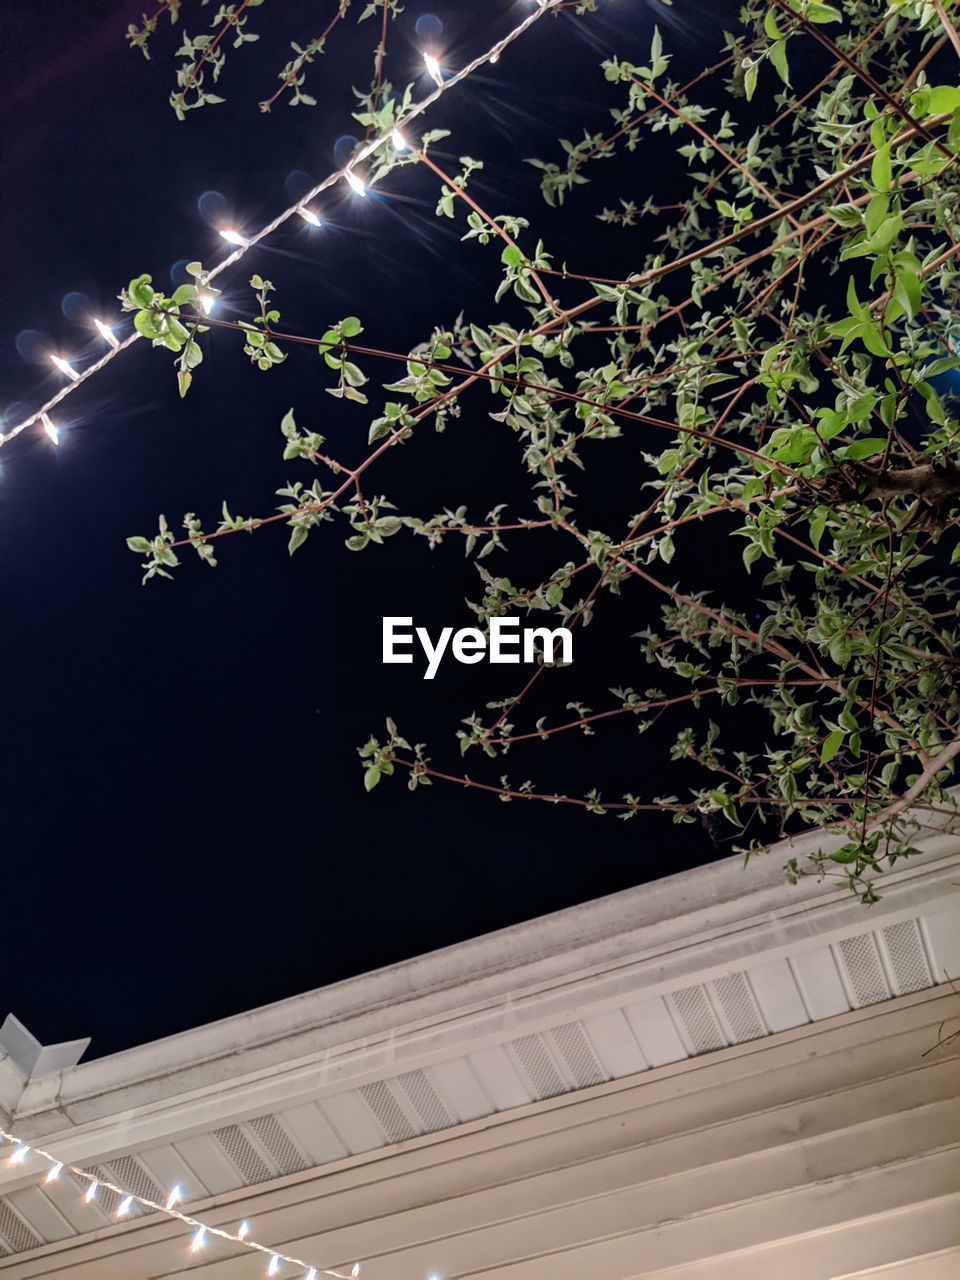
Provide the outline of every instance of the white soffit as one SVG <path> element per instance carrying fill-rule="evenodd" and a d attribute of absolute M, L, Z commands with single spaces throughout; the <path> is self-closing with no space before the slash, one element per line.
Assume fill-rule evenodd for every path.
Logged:
<path fill-rule="evenodd" d="M 960 838 L 943 832 L 925 839 L 923 852 L 883 878 L 881 902 L 868 910 L 843 891 L 806 881 L 792 888 L 782 883 L 780 866 L 794 849 L 781 846 L 743 872 L 739 858 L 675 876 L 121 1054 L 28 1080 L 11 1108 L 9 1079 L 0 1100 L 23 1138 L 40 1141 L 61 1158 L 155 1201 L 177 1183 L 190 1204 L 523 1106 L 775 1034 L 932 987 L 960 975 Z M 39 1187 L 40 1166 L 0 1167 L 0 1257 L 106 1228 L 115 1207 L 110 1196 L 86 1206 L 69 1182 Z"/>

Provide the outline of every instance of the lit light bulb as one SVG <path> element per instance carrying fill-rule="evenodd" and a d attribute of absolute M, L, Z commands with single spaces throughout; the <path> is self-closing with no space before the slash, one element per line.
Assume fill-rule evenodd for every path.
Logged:
<path fill-rule="evenodd" d="M 52 354 L 50 358 L 55 367 L 73 381 L 77 381 L 80 376 L 70 363 L 56 354 Z"/>
<path fill-rule="evenodd" d="M 47 413 L 42 413 L 40 419 L 46 433 L 54 444 L 59 444 L 59 430 Z"/>
<path fill-rule="evenodd" d="M 130 1212 L 132 1205 L 132 1196 L 127 1195 L 121 1202 L 116 1211 L 116 1216 L 119 1218 L 125 1217 Z"/>
<path fill-rule="evenodd" d="M 63 1167 L 62 1163 L 55 1163 L 48 1172 L 44 1180 L 47 1185 L 57 1180 Z"/>
<path fill-rule="evenodd" d="M 404 135 L 399 128 L 394 128 L 391 134 L 393 146 L 396 151 L 403 151 L 409 149 L 409 144 Z"/>
<path fill-rule="evenodd" d="M 305 1280 L 317 1280 L 317 1272 L 315 1268 L 310 1268 L 308 1272 L 306 1273 Z"/>
<path fill-rule="evenodd" d="M 24 1162 L 29 1151 L 27 1145 L 19 1144 L 10 1156 L 7 1164 L 14 1165 L 20 1164 Z"/>
<path fill-rule="evenodd" d="M 200 295 L 200 305 L 205 314 L 210 315 L 214 309 L 217 300 L 210 294 L 204 293 Z"/>
<path fill-rule="evenodd" d="M 171 1190 L 167 1199 L 165 1207 L 169 1212 L 182 1198 L 182 1189 L 178 1183 Z"/>
<path fill-rule="evenodd" d="M 439 62 L 435 56 L 428 52 L 423 52 L 423 61 L 427 72 L 438 87 L 443 87 L 443 77 Z"/>
<path fill-rule="evenodd" d="M 231 245 L 242 247 L 246 246 L 248 242 L 241 234 L 234 229 L 230 228 L 224 228 L 219 231 L 220 236 Z"/>
<path fill-rule="evenodd" d="M 250 1224 L 247 1220 L 243 1220 L 240 1225 L 237 1234 L 237 1238 L 240 1240 L 244 1240 L 251 1230 Z"/>
<path fill-rule="evenodd" d="M 95 1179 L 88 1186 L 84 1196 L 84 1203 L 91 1203 L 95 1198 L 98 1187 L 98 1183 Z"/>
<path fill-rule="evenodd" d="M 362 181 L 353 171 L 349 169 L 345 171 L 345 178 L 352 191 L 359 196 L 366 196 L 366 187 Z"/>
<path fill-rule="evenodd" d="M 111 347 L 116 348 L 119 346 L 119 341 L 110 326 L 98 318 L 94 318 L 93 323 L 100 335 Z"/>
<path fill-rule="evenodd" d="M 280 1269 L 280 1260 L 278 1256 L 274 1254 L 271 1258 L 267 1271 L 267 1276 L 274 1276 L 278 1274 Z"/>
<path fill-rule="evenodd" d="M 351 1270 L 351 1276 L 355 1277 L 359 1276 L 361 1269 L 361 1265 L 359 1262 L 355 1262 Z"/>
<path fill-rule="evenodd" d="M 298 206 L 296 211 L 301 218 L 309 225 L 316 227 L 322 226 L 321 220 L 313 211 L 306 207 L 302 206 Z"/>
<path fill-rule="evenodd" d="M 204 1246 L 206 1242 L 206 1228 L 201 1226 L 194 1235 L 191 1247 L 191 1251 L 195 1253 L 201 1250 Z"/>
<path fill-rule="evenodd" d="M 489 65 L 495 65 L 499 60 L 500 55 L 498 51 L 496 51 L 490 56 L 489 61 Z"/>

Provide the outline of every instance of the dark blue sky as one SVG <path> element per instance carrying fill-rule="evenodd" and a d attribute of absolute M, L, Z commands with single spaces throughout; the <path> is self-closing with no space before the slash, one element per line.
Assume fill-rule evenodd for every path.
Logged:
<path fill-rule="evenodd" d="M 215 573 L 188 558 L 174 582 L 143 586 L 123 539 L 194 509 L 211 525 L 223 498 L 241 515 L 268 514 L 285 479 L 312 476 L 280 461 L 279 419 L 289 406 L 346 458 L 362 457 L 368 416 L 325 395 L 328 373 L 309 349 L 264 376 L 251 368 L 233 334 L 211 335 L 189 399 L 179 402 L 170 360 L 142 342 L 63 406 L 61 448 L 32 431 L 0 452 L 0 693 L 5 952 L 0 974 L 0 1015 L 12 1010 L 44 1041 L 93 1034 L 93 1053 L 113 1051 L 716 857 L 705 832 L 649 817 L 628 823 L 540 805 L 508 804 L 439 787 L 410 796 L 399 779 L 365 796 L 355 748 L 391 714 L 410 739 L 427 741 L 439 768 L 458 764 L 454 732 L 461 717 L 515 688 L 499 669 L 445 666 L 431 686 L 414 669 L 379 665 L 380 615 L 413 613 L 419 623 L 469 625 L 463 597 L 478 595 L 476 574 L 456 546 L 436 554 L 406 536 L 359 556 L 343 550 L 343 529 L 330 525 L 291 560 L 282 528 L 226 541 Z M 168 106 L 176 38 L 163 26 L 148 64 L 122 38 L 143 3 L 34 0 L 4 12 L 3 266 L 0 405 L 9 427 L 59 385 L 42 354 L 52 347 L 86 362 L 101 350 L 87 317 L 115 314 L 118 288 L 144 270 L 165 286 L 177 262 L 219 259 L 218 216 L 254 229 L 342 161 L 353 83 L 367 83 L 374 26 L 348 18 L 308 83 L 319 107 L 259 113 L 290 39 L 308 38 L 331 6 L 267 4 L 251 18 L 263 41 L 230 56 L 221 89 L 228 102 L 177 122 Z M 467 152 L 487 163 L 474 188 L 493 211 L 525 213 L 570 267 L 625 274 L 647 250 L 643 231 L 611 237 L 594 216 L 619 190 L 642 201 L 662 156 L 648 150 L 606 170 L 572 207 L 546 210 L 524 156 L 557 157 L 556 137 L 605 127 L 621 96 L 604 85 L 598 62 L 614 51 L 641 57 L 649 47 L 652 7 L 635 0 L 602 1 L 596 18 L 544 20 L 500 64 L 453 91 L 427 122 L 455 130 L 435 155 L 444 164 Z M 389 196 L 360 202 L 339 191 L 323 203 L 324 230 L 290 226 L 226 278 L 227 305 L 247 306 L 251 270 L 274 279 L 285 324 L 312 335 L 349 312 L 361 316 L 372 345 L 404 350 L 463 309 L 480 323 L 494 315 L 495 257 L 457 241 L 463 227 L 433 218 L 438 185 L 427 173 L 406 171 L 389 179 Z M 443 437 L 424 433 L 370 483 L 411 514 L 466 502 L 479 514 L 504 498 L 529 501 L 514 442 L 492 428 L 479 394 Z M 641 738 L 629 727 L 509 758 L 510 773 L 548 788 L 678 790 L 683 782 L 664 766 L 664 740 Z M 600 621 L 528 719 L 578 698 L 600 706 L 606 686 L 653 681 L 628 636 L 650 619 L 653 603 L 634 595 L 609 630 Z M 417 73 L 417 18 L 435 13 L 450 66 L 460 65 L 519 19 L 524 5 L 410 4 L 391 32 L 387 74 L 400 85 Z M 671 49 L 693 70 L 714 59 L 720 33 L 676 29 Z M 635 511 L 638 495 L 611 479 L 597 501 Z M 503 569 L 524 577 L 521 547 Z M 183 26 L 199 26 L 186 0 Z"/>

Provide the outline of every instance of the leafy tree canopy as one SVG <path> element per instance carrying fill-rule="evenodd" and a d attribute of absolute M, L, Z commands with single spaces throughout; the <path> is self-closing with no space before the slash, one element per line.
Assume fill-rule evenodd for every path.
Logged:
<path fill-rule="evenodd" d="M 483 780 L 433 763 L 434 745 L 408 743 L 393 723 L 359 749 L 367 788 L 400 773 L 411 789 L 441 781 L 513 799 L 567 804 L 626 820 L 656 808 L 686 823 L 721 814 L 752 851 L 751 833 L 810 825 L 843 833 L 842 846 L 787 866 L 787 875 L 834 873 L 870 903 L 876 874 L 912 852 L 911 835 L 950 800 L 945 788 L 960 750 L 957 691 L 960 446 L 955 396 L 960 220 L 960 97 L 955 0 L 748 0 L 722 46 L 686 84 L 672 77 L 670 38 L 657 30 L 643 60 L 609 57 L 597 69 L 599 104 L 585 113 L 583 137 L 528 163 L 548 207 L 591 199 L 590 176 L 617 158 L 633 176 L 616 206 L 596 209 L 598 236 L 618 239 L 620 278 L 594 277 L 588 260 L 567 265 L 526 219 L 482 206 L 470 178 L 497 158 L 463 156 L 454 167 L 436 162 L 442 131 L 410 131 L 404 150 L 386 142 L 364 166 L 368 186 L 400 168 L 422 165 L 436 182 L 436 217 L 458 223 L 465 253 L 480 253 L 496 280 L 489 314 L 441 324 L 405 352 L 382 351 L 364 314 L 285 328 L 271 282 L 254 275 L 248 316 L 232 322 L 207 313 L 217 292 L 200 262 L 190 265 L 193 282 L 166 296 L 143 274 L 124 293 L 139 333 L 173 355 L 181 396 L 200 375 L 205 342 L 239 340 L 255 369 L 267 373 L 286 358 L 323 361 L 331 395 L 366 423 L 367 451 L 336 458 L 296 406 L 279 423 L 283 459 L 293 466 L 275 510 L 248 520 L 224 511 L 213 529 L 188 512 L 182 528 L 128 539 L 148 578 L 169 577 L 190 547 L 212 567 L 227 535 L 284 522 L 292 554 L 328 523 L 352 550 L 372 554 L 389 537 L 461 542 L 478 567 L 477 625 L 509 612 L 582 628 L 619 596 L 642 591 L 659 599 L 659 620 L 636 634 L 636 685 L 609 690 L 609 704 L 523 722 L 525 688 L 470 715 L 456 734 L 465 764 L 482 757 Z M 517 741 L 602 730 L 626 716 L 643 732 L 667 709 L 681 718 L 670 755 L 698 767 L 701 783 L 683 794 L 645 795 L 642 772 L 629 792 L 611 796 L 598 776 L 578 794 L 508 777 L 504 760 Z M 512 432 L 528 498 L 517 511 L 492 498 L 486 514 L 455 504 L 424 515 L 383 497 L 398 448 L 411 441 L 422 449 L 455 418 L 457 432 Z M 229 48 L 252 43 L 255 0 L 220 6 L 209 32 L 183 37 L 172 104 L 180 116 L 209 103 Z M 387 0 L 357 14 L 378 30 L 372 84 L 359 94 L 354 117 L 372 139 L 403 123 L 412 97 L 384 80 L 385 33 L 399 6 Z M 707 539 L 735 539 L 747 608 L 678 578 L 673 557 Z M 309 108 L 311 64 L 351 5 L 343 0 L 327 32 L 293 51 L 273 98 Z M 683 197 L 666 207 L 643 155 L 652 136 L 665 134 L 685 170 Z M 627 520 L 599 521 L 607 462 L 628 473 L 636 508 Z M 510 551 L 521 538 L 545 547 L 542 574 L 517 580 Z M 169 0 L 128 38 L 147 55 L 162 17 L 179 18 L 177 0 Z M 593 4 L 566 7 L 589 24 Z"/>

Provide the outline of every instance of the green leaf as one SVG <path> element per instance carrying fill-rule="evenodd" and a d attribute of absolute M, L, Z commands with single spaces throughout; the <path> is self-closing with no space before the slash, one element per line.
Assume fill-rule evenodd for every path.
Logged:
<path fill-rule="evenodd" d="M 843 865 L 850 864 L 856 862 L 861 853 L 861 849 L 859 845 L 851 843 L 843 846 L 841 849 L 830 855 L 830 859 L 836 863 Z"/>
<path fill-rule="evenodd" d="M 820 759 L 822 764 L 827 764 L 835 757 L 841 746 L 844 738 L 844 734 L 842 730 L 835 730 L 829 734 L 822 746 Z"/>
<path fill-rule="evenodd" d="M 879 148 L 872 162 L 871 169 L 871 181 L 876 191 L 885 192 L 890 189 L 892 182 L 892 172 L 889 143 Z"/>
<path fill-rule="evenodd" d="M 133 536 L 126 539 L 126 546 L 133 552 L 137 554 L 149 554 L 151 550 L 151 543 L 147 538 L 140 536 Z"/>
<path fill-rule="evenodd" d="M 854 441 L 843 449 L 838 451 L 838 456 L 851 460 L 860 460 L 883 452 L 887 445 L 887 438 L 871 437 Z"/>
<path fill-rule="evenodd" d="M 132 301 L 139 307 L 144 308 L 151 306 L 155 294 L 150 284 L 152 277 L 146 273 L 131 280 L 127 288 L 127 292 Z"/>
<path fill-rule="evenodd" d="M 292 556 L 297 549 L 306 541 L 309 533 L 309 527 L 305 525 L 296 525 L 292 529 L 288 545 L 288 554 Z"/>
<path fill-rule="evenodd" d="M 364 776 L 364 789 L 368 793 L 374 789 L 380 781 L 381 775 L 381 768 L 377 765 L 369 765 L 365 771 Z"/>
<path fill-rule="evenodd" d="M 758 64 L 752 62 L 747 65 L 744 75 L 744 84 L 747 100 L 752 101 L 756 87 L 758 75 Z"/>
<path fill-rule="evenodd" d="M 769 49 L 770 60 L 785 85 L 790 85 L 789 68 L 786 53 L 786 39 L 782 39 L 775 42 Z"/>
<path fill-rule="evenodd" d="M 507 245 L 503 250 L 501 254 L 501 262 L 510 267 L 516 267 L 520 265 L 523 260 L 523 256 L 519 248 L 514 245 Z"/>
<path fill-rule="evenodd" d="M 155 318 L 151 312 L 147 310 L 138 311 L 134 317 L 134 326 L 139 333 L 143 336 L 152 339 L 157 339 L 160 335 L 156 326 Z"/>
<path fill-rule="evenodd" d="M 363 331 L 363 327 L 358 317 L 354 316 L 349 316 L 339 323 L 340 334 L 345 338 L 350 338 L 358 335 Z M 326 335 L 324 335 L 324 340 L 326 339 Z"/>
<path fill-rule="evenodd" d="M 828 207 L 826 211 L 829 216 L 840 225 L 847 228 L 861 227 L 863 222 L 861 212 L 854 204 L 842 204 L 835 206 Z"/>

